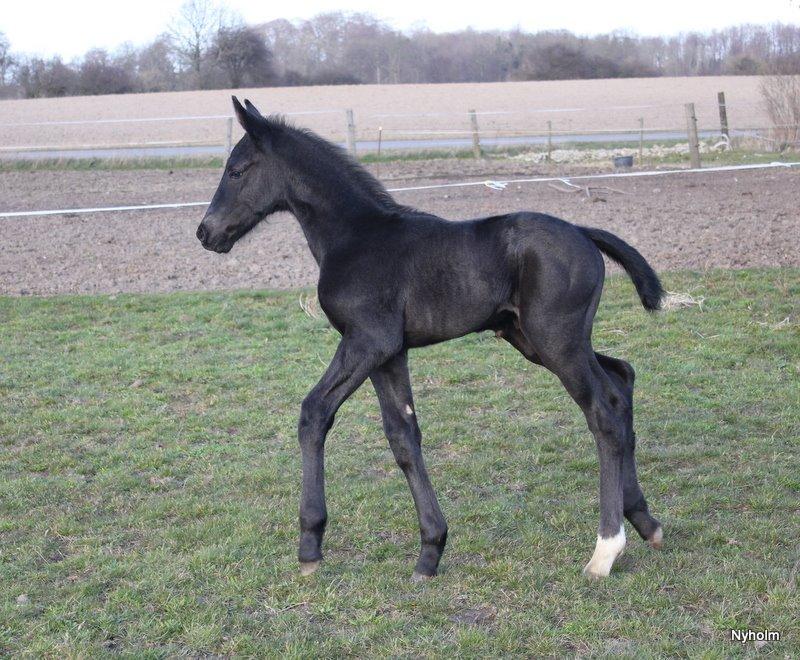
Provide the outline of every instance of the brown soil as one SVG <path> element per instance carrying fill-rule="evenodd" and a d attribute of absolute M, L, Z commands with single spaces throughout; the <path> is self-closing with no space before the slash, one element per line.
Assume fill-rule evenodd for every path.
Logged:
<path fill-rule="evenodd" d="M 544 132 L 550 120 L 555 131 L 638 130 L 640 116 L 647 129 L 685 129 L 684 103 L 694 101 L 700 128 L 719 128 L 716 92 L 725 91 L 730 125 L 735 128 L 762 127 L 769 124 L 761 104 L 758 76 L 735 76 L 520 82 L 472 84 L 378 85 L 272 88 L 233 90 L 241 97 L 250 97 L 263 112 L 296 113 L 291 119 L 329 138 L 344 139 L 346 107 L 353 109 L 359 139 L 375 139 L 378 126 L 384 128 L 384 139 L 403 139 L 421 131 L 470 131 L 467 111 L 474 108 L 478 113 L 481 132 Z M 217 115 L 231 115 L 230 90 L 201 91 L 0 101 L 0 149 L 30 147 L 68 147 L 176 142 L 224 144 L 227 123 L 222 119 L 97 124 L 23 125 L 37 122 L 133 119 Z"/>
<path fill-rule="evenodd" d="M 618 179 L 602 182 L 628 194 L 608 193 L 602 201 L 592 201 L 584 195 L 559 192 L 542 183 L 512 185 L 502 192 L 479 187 L 396 193 L 398 201 L 454 219 L 525 210 L 546 212 L 574 222 L 609 229 L 632 243 L 660 270 L 800 265 L 800 172 L 796 169 L 672 175 L 638 179 Z M 316 267 L 295 220 L 286 214 L 274 216 L 240 241 L 228 256 L 203 251 L 193 234 L 204 210 L 202 206 L 188 209 L 3 219 L 0 239 L 0 294 L 34 295 L 254 288 L 293 288 L 315 284 Z M 209 200 L 220 174 L 212 170 L 65 172 L 0 172 L 0 211 Z M 545 172 L 523 162 L 443 160 L 437 161 L 383 164 L 381 175 L 389 188 L 477 178 L 532 176 Z"/>

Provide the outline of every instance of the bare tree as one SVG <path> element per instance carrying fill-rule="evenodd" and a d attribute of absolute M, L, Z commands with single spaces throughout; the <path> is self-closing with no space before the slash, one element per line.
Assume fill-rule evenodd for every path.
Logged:
<path fill-rule="evenodd" d="M 10 52 L 10 43 L 6 36 L 3 32 L 0 32 L 0 86 L 4 86 L 6 84 L 9 71 L 14 62 Z"/>
<path fill-rule="evenodd" d="M 60 58 L 56 57 L 48 61 L 38 58 L 22 59 L 15 68 L 15 78 L 22 91 L 27 98 L 67 96 L 79 93 L 78 74 L 73 68 L 63 63 Z"/>
<path fill-rule="evenodd" d="M 275 77 L 272 65 L 272 53 L 267 47 L 264 37 L 257 31 L 249 27 L 242 26 L 238 27 L 221 27 L 217 33 L 210 51 L 210 55 L 221 70 L 226 74 L 227 86 L 237 88 L 246 84 L 255 86 L 267 84 L 273 81 Z"/>
<path fill-rule="evenodd" d="M 132 91 L 150 91 L 272 84 L 299 85 L 355 83 L 434 83 L 675 75 L 766 74 L 800 75 L 800 26 L 791 24 L 741 25 L 705 33 L 694 32 L 668 37 L 641 37 L 621 31 L 587 37 L 564 31 L 537 32 L 464 30 L 439 34 L 423 28 L 404 33 L 366 13 L 332 12 L 297 21 L 279 20 L 257 26 L 247 26 L 216 0 L 186 0 L 165 34 L 144 48 L 123 47 L 112 56 L 91 53 L 68 65 L 56 59 L 29 58 L 9 53 L 8 42 L 0 32 L 0 89 L 5 97 L 22 93 L 33 96 Z M 781 124 L 792 124 L 791 89 L 784 89 L 785 81 L 772 82 L 765 80 L 764 98 Z M 782 141 L 796 139 L 787 134 Z"/>
<path fill-rule="evenodd" d="M 224 6 L 210 0 L 186 0 L 181 7 L 177 15 L 170 24 L 168 30 L 168 35 L 174 49 L 184 67 L 193 73 L 195 80 L 195 84 L 200 84 L 203 65 L 205 57 L 212 44 L 214 37 L 223 26 L 227 11 Z"/>
<path fill-rule="evenodd" d="M 786 75 L 774 74 L 762 79 L 760 89 L 764 107 L 773 125 L 773 138 L 781 152 L 792 145 L 800 145 L 800 75 Z"/>
<path fill-rule="evenodd" d="M 178 85 L 178 77 L 172 55 L 169 39 L 166 35 L 162 35 L 151 44 L 139 51 L 137 58 L 137 68 L 139 83 L 143 91 L 148 92 L 167 91 L 176 89 Z"/>
<path fill-rule="evenodd" d="M 119 94 L 135 91 L 136 83 L 132 74 L 122 65 L 112 60 L 106 51 L 101 49 L 93 49 L 85 55 L 79 69 L 79 87 L 82 94 L 92 95 L 107 94 Z"/>

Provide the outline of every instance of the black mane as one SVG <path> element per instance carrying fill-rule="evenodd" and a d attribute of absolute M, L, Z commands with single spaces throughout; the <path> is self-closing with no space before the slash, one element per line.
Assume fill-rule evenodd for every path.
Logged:
<path fill-rule="evenodd" d="M 310 130 L 292 125 L 281 115 L 270 115 L 266 119 L 273 128 L 278 128 L 282 136 L 308 148 L 308 154 L 301 149 L 291 152 L 294 160 L 313 156 L 313 162 L 307 164 L 316 172 L 336 172 L 339 178 L 339 184 L 343 180 L 351 184 L 351 191 L 374 202 L 380 209 L 391 212 L 419 212 L 414 209 L 397 203 L 381 182 L 377 179 L 341 147 L 321 137 Z"/>

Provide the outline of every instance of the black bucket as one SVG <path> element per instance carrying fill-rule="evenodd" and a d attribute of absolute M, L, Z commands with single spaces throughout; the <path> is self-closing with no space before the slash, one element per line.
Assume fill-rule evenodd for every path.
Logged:
<path fill-rule="evenodd" d="M 617 156 L 613 158 L 613 163 L 615 168 L 629 168 L 633 166 L 634 156 Z"/>

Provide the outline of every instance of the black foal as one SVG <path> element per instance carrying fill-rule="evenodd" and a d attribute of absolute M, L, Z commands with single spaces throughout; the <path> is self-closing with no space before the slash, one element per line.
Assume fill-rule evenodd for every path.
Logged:
<path fill-rule="evenodd" d="M 417 579 L 435 575 L 447 538 L 447 526 L 425 468 L 407 365 L 407 350 L 475 332 L 493 329 L 528 359 L 552 371 L 581 408 L 594 435 L 600 462 L 600 525 L 594 554 L 584 570 L 589 576 L 606 576 L 625 545 L 623 515 L 654 548 L 661 545 L 662 529 L 650 514 L 636 475 L 632 413 L 634 372 L 629 363 L 593 352 L 591 341 L 592 324 L 604 281 L 603 252 L 628 271 L 645 309 L 657 310 L 663 292 L 652 268 L 636 250 L 608 231 L 580 227 L 540 213 L 517 213 L 455 223 L 397 204 L 379 182 L 335 146 L 312 133 L 286 125 L 281 119 L 263 117 L 247 100 L 243 106 L 234 98 L 234 109 L 246 133 L 233 150 L 216 193 L 196 234 L 206 249 L 227 253 L 236 241 L 270 213 L 285 209 L 297 218 L 320 269 L 318 296 L 322 309 L 342 337 L 328 370 L 303 401 L 298 428 L 303 465 L 299 557 L 303 574 L 314 572 L 322 558 L 321 545 L 327 518 L 324 489 L 324 441 L 341 404 L 369 377 L 376 391 L 389 444 L 411 490 L 419 518 L 422 546 L 415 572 Z"/>

